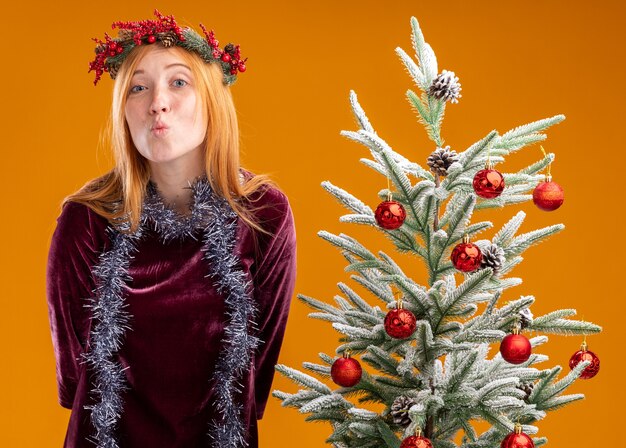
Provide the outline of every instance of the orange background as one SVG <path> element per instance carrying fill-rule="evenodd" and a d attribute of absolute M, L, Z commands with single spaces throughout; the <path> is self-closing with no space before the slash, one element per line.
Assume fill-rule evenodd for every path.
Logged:
<path fill-rule="evenodd" d="M 341 129 L 357 129 L 349 109 L 348 91 L 354 89 L 379 134 L 404 155 L 422 164 L 434 148 L 403 97 L 412 86 L 393 50 L 397 45 L 410 52 L 410 16 L 416 16 L 443 69 L 454 70 L 463 86 L 461 102 L 448 107 L 443 129 L 445 141 L 459 152 L 494 128 L 502 133 L 516 126 L 563 112 L 568 120 L 550 129 L 544 147 L 558 155 L 552 173 L 566 191 L 566 203 L 557 213 L 543 213 L 530 204 L 474 215 L 474 219 L 491 218 L 497 228 L 522 208 L 528 215 L 523 232 L 561 221 L 567 230 L 525 253 L 525 262 L 513 272 L 525 282 L 504 294 L 507 301 L 529 293 L 538 298 L 533 310 L 536 316 L 556 309 L 577 308 L 581 317 L 604 326 L 604 333 L 589 338 L 590 347 L 602 358 L 602 370 L 594 380 L 577 382 L 568 392 L 586 393 L 587 398 L 551 414 L 537 425 L 553 446 L 626 447 L 617 418 L 626 397 L 619 373 L 625 367 L 623 348 L 622 284 L 624 200 L 620 173 L 624 168 L 623 132 L 625 7 L 617 1 L 452 1 L 444 2 L 395 1 L 384 7 L 382 1 L 256 2 L 150 2 L 138 0 L 130 6 L 117 2 L 12 2 L 3 10 L 2 38 L 3 216 L 2 270 L 3 302 L 1 333 L 3 359 L 0 446 L 57 447 L 62 445 L 69 413 L 57 404 L 54 364 L 45 299 L 45 268 L 47 251 L 61 199 L 110 167 L 108 152 L 99 146 L 99 134 L 108 112 L 112 82 L 106 79 L 95 89 L 86 68 L 95 47 L 90 37 L 101 37 L 113 21 L 149 18 L 155 6 L 186 24 L 206 23 L 222 42 L 239 42 L 250 67 L 233 89 L 240 116 L 245 165 L 254 171 L 271 173 L 290 198 L 296 219 L 299 246 L 297 292 L 330 301 L 337 292 L 337 281 L 350 282 L 340 253 L 315 235 L 321 229 L 353 235 L 371 249 L 392 253 L 391 244 L 375 231 L 337 222 L 344 210 L 318 185 L 328 179 L 375 207 L 385 180 L 357 162 L 368 150 L 338 136 Z M 271 398 L 260 426 L 261 447 L 322 447 L 331 429 L 325 424 L 305 424 L 303 415 Z M 316 361 L 317 352 L 333 353 L 339 335 L 325 323 L 307 318 L 308 308 L 294 300 L 280 362 L 296 367 L 304 361 Z M 542 368 L 566 364 L 582 338 L 552 336 L 540 350 L 551 358 Z M 537 145 L 513 156 L 501 169 L 511 172 L 541 157 Z M 394 256 L 408 272 L 419 278 L 424 268 L 409 257 Z M 273 387 L 294 393 L 299 387 L 278 376 Z"/>

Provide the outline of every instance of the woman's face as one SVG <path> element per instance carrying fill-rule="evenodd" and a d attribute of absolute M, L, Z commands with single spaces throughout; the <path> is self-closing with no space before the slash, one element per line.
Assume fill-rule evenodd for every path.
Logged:
<path fill-rule="evenodd" d="M 206 133 L 206 123 L 197 105 L 199 98 L 192 73 L 186 62 L 173 51 L 158 45 L 150 45 L 151 49 L 146 51 L 132 75 L 125 108 L 125 115 L 133 142 L 139 153 L 152 163 L 167 164 L 196 163 L 202 153 L 202 146 Z"/>

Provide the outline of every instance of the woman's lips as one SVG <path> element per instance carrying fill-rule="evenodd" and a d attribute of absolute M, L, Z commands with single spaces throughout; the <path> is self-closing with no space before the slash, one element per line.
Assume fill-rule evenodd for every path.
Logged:
<path fill-rule="evenodd" d="M 158 124 L 154 126 L 153 126 L 151 130 L 151 133 L 156 136 L 160 136 L 164 135 L 168 132 L 169 128 L 169 127 L 163 124 Z"/>

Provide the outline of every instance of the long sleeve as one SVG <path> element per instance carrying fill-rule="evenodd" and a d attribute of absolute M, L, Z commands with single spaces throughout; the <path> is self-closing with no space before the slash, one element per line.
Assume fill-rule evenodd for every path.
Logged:
<path fill-rule="evenodd" d="M 89 312 L 87 299 L 91 297 L 95 286 L 91 273 L 91 267 L 96 263 L 104 235 L 102 219 L 89 210 L 86 206 L 75 203 L 68 203 L 57 220 L 57 226 L 52 237 L 48 258 L 46 281 L 47 298 L 52 340 L 55 355 L 59 402 L 64 407 L 71 410 L 80 373 L 81 354 L 84 352 L 89 330 Z"/>
<path fill-rule="evenodd" d="M 262 418 L 271 387 L 274 375 L 274 367 L 277 362 L 284 335 L 292 297 L 294 291 L 296 274 L 296 237 L 293 216 L 286 196 L 276 190 L 271 190 L 266 194 L 272 194 L 274 202 L 270 208 L 272 216 L 268 222 L 272 234 L 266 241 L 261 243 L 261 256 L 255 279 L 255 295 L 259 308 L 257 321 L 262 342 L 255 361 L 255 391 L 257 420 Z"/>

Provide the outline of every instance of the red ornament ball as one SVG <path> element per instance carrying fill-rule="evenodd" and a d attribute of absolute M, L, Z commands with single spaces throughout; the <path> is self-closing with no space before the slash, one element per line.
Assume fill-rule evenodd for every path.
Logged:
<path fill-rule="evenodd" d="M 504 176 L 496 170 L 490 169 L 484 169 L 477 172 L 473 180 L 473 187 L 476 194 L 483 198 L 489 199 L 497 197 L 501 194 L 505 186 Z"/>
<path fill-rule="evenodd" d="M 226 62 L 230 62 L 231 61 L 231 57 L 230 54 L 226 53 L 224 53 L 221 57 L 222 61 Z"/>
<path fill-rule="evenodd" d="M 147 39 L 149 43 L 155 43 L 156 41 L 156 37 L 153 35 L 149 35 Z"/>
<path fill-rule="evenodd" d="M 472 272 L 479 268 L 482 260 L 482 253 L 479 247 L 472 243 L 464 242 L 455 246 L 451 254 L 451 261 L 456 269 L 463 272 Z"/>
<path fill-rule="evenodd" d="M 401 308 L 397 309 L 394 309 L 388 312 L 384 320 L 384 324 L 385 330 L 390 337 L 397 339 L 404 339 L 412 335 L 416 327 L 416 317 L 411 311 Z"/>
<path fill-rule="evenodd" d="M 564 198 L 564 192 L 562 187 L 555 182 L 547 181 L 539 184 L 533 191 L 533 202 L 538 208 L 544 211 L 553 211 L 559 208 L 563 204 Z"/>
<path fill-rule="evenodd" d="M 501 356 L 508 362 L 512 364 L 520 364 L 528 360 L 531 354 L 532 348 L 529 340 L 524 335 L 518 334 L 509 334 L 501 341 L 500 350 Z"/>
<path fill-rule="evenodd" d="M 246 71 L 246 65 L 242 62 L 241 61 L 238 65 L 238 70 L 243 73 L 244 72 Z"/>
<path fill-rule="evenodd" d="M 337 384 L 344 387 L 351 387 L 355 385 L 360 381 L 362 373 L 362 368 L 360 364 L 356 359 L 349 357 L 343 357 L 336 360 L 331 367 L 331 376 L 333 381 Z"/>
<path fill-rule="evenodd" d="M 591 364 L 584 369 L 581 374 L 579 378 L 585 379 L 589 379 L 595 376 L 599 372 L 600 366 L 600 361 L 597 355 L 591 351 L 585 350 L 580 350 L 575 353 L 571 356 L 569 363 L 570 368 L 572 369 L 579 363 L 583 361 L 591 361 Z"/>
<path fill-rule="evenodd" d="M 124 50 L 124 48 L 120 45 L 118 45 L 116 49 L 116 52 L 119 54 L 123 52 Z"/>
<path fill-rule="evenodd" d="M 506 436 L 504 440 L 501 443 L 501 448 L 534 448 L 534 443 L 531 437 L 522 432 L 518 434 L 514 432 Z"/>
<path fill-rule="evenodd" d="M 427 438 L 419 436 L 410 436 L 402 441 L 400 448 L 433 448 L 432 442 Z"/>
<path fill-rule="evenodd" d="M 406 218 L 406 212 L 402 204 L 396 201 L 385 201 L 379 204 L 375 212 L 375 219 L 379 226 L 388 230 L 393 230 L 402 226 Z"/>

